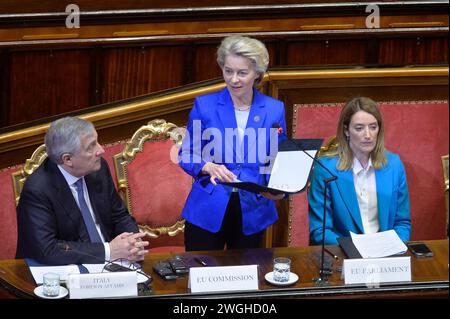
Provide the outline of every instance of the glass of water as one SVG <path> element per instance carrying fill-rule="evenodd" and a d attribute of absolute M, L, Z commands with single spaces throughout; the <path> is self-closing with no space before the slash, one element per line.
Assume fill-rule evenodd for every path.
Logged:
<path fill-rule="evenodd" d="M 59 295 L 60 291 L 60 278 L 59 274 L 53 273 L 45 273 L 43 277 L 43 294 L 48 297 L 55 297 Z"/>
<path fill-rule="evenodd" d="M 279 282 L 285 282 L 289 281 L 290 270 L 291 264 L 291 260 L 288 258 L 283 257 L 279 257 L 274 259 L 273 270 L 273 277 L 274 281 Z"/>

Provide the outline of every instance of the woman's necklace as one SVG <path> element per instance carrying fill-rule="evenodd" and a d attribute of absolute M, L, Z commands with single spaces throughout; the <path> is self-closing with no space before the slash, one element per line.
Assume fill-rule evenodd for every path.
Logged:
<path fill-rule="evenodd" d="M 245 105 L 241 107 L 236 107 L 234 104 L 234 108 L 239 111 L 248 111 L 251 107 L 251 105 Z"/>

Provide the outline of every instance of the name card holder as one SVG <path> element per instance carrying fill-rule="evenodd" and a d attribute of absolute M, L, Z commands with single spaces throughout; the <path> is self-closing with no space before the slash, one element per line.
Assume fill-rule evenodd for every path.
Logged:
<path fill-rule="evenodd" d="M 207 292 L 234 291 L 242 291 L 257 290 L 259 289 L 258 280 L 258 265 L 246 265 L 244 266 L 235 266 L 213 267 L 191 267 L 189 275 L 189 283 L 188 283 L 192 293 Z"/>
<path fill-rule="evenodd" d="M 412 277 L 411 272 L 411 259 L 409 255 L 405 257 L 371 258 L 361 259 L 344 259 L 342 274 L 345 284 L 365 284 L 369 287 L 377 287 L 380 283 L 397 282 L 410 282 Z"/>
<path fill-rule="evenodd" d="M 100 298 L 123 297 L 138 296 L 137 281 L 137 272 L 131 271 L 125 271 L 123 272 L 115 272 L 80 274 L 70 274 L 68 278 L 68 286 L 70 294 L 70 299 Z"/>

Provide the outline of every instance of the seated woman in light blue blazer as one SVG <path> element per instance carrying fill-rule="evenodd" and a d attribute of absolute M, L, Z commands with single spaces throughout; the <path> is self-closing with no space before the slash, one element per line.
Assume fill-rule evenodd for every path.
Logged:
<path fill-rule="evenodd" d="M 341 112 L 336 135 L 338 147 L 327 151 L 320 160 L 338 179 L 329 184 L 327 194 L 325 244 L 337 244 L 337 237 L 349 237 L 351 231 L 358 234 L 379 232 L 393 229 L 403 241 L 409 240 L 411 231 L 410 208 L 409 195 L 404 167 L 398 155 L 385 150 L 384 143 L 384 131 L 382 115 L 377 105 L 373 100 L 363 97 L 358 97 L 347 103 Z M 323 226 L 324 178 L 329 178 L 330 174 L 316 163 L 314 170 L 308 195 L 309 205 L 310 244 L 321 244 L 323 235 Z"/>
<path fill-rule="evenodd" d="M 231 188 L 217 182 L 232 182 L 236 179 L 266 185 L 268 181 L 267 169 L 276 154 L 279 142 L 286 138 L 286 127 L 284 106 L 282 102 L 260 93 L 255 87 L 261 81 L 268 66 L 269 58 L 267 50 L 263 43 L 255 39 L 239 36 L 233 36 L 223 39 L 217 53 L 217 61 L 222 70 L 226 86 L 223 90 L 197 97 L 189 117 L 186 136 L 183 141 L 180 151 L 180 167 L 195 179 L 181 215 L 185 220 L 185 247 L 187 251 L 198 250 L 242 249 L 260 247 L 264 230 L 275 222 L 278 218 L 274 200 L 282 199 L 282 195 L 274 195 L 267 193 L 259 194 Z"/>

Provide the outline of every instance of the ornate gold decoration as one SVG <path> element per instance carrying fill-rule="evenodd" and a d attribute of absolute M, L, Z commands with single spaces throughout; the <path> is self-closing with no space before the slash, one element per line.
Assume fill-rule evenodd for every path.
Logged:
<path fill-rule="evenodd" d="M 25 181 L 42 163 L 47 157 L 46 149 L 45 144 L 42 144 L 34 151 L 30 159 L 27 159 L 22 169 L 12 174 L 13 183 L 15 199 L 17 205 L 19 201 L 21 192 L 23 188 Z"/>
<path fill-rule="evenodd" d="M 332 152 L 336 150 L 338 146 L 338 144 L 336 136 L 332 136 L 327 142 L 324 146 L 321 147 L 319 152 L 318 156 L 321 157 L 325 154 L 329 152 Z"/>
<path fill-rule="evenodd" d="M 127 171 L 127 165 L 133 161 L 137 153 L 142 152 L 144 144 L 147 140 L 162 141 L 170 138 L 176 145 L 180 147 L 184 136 L 185 130 L 172 123 L 169 123 L 161 119 L 156 119 L 148 122 L 148 124 L 141 127 L 135 132 L 130 140 L 126 144 L 124 150 L 120 153 L 114 156 L 114 162 L 117 175 L 119 192 L 127 206 L 128 209 L 131 215 L 133 214 L 133 209 L 131 205 L 131 197 L 128 184 Z M 163 235 L 175 236 L 179 233 L 184 231 L 184 219 L 180 219 L 174 225 L 152 228 L 147 225 L 139 225 L 140 230 L 152 238 L 157 238 Z"/>

